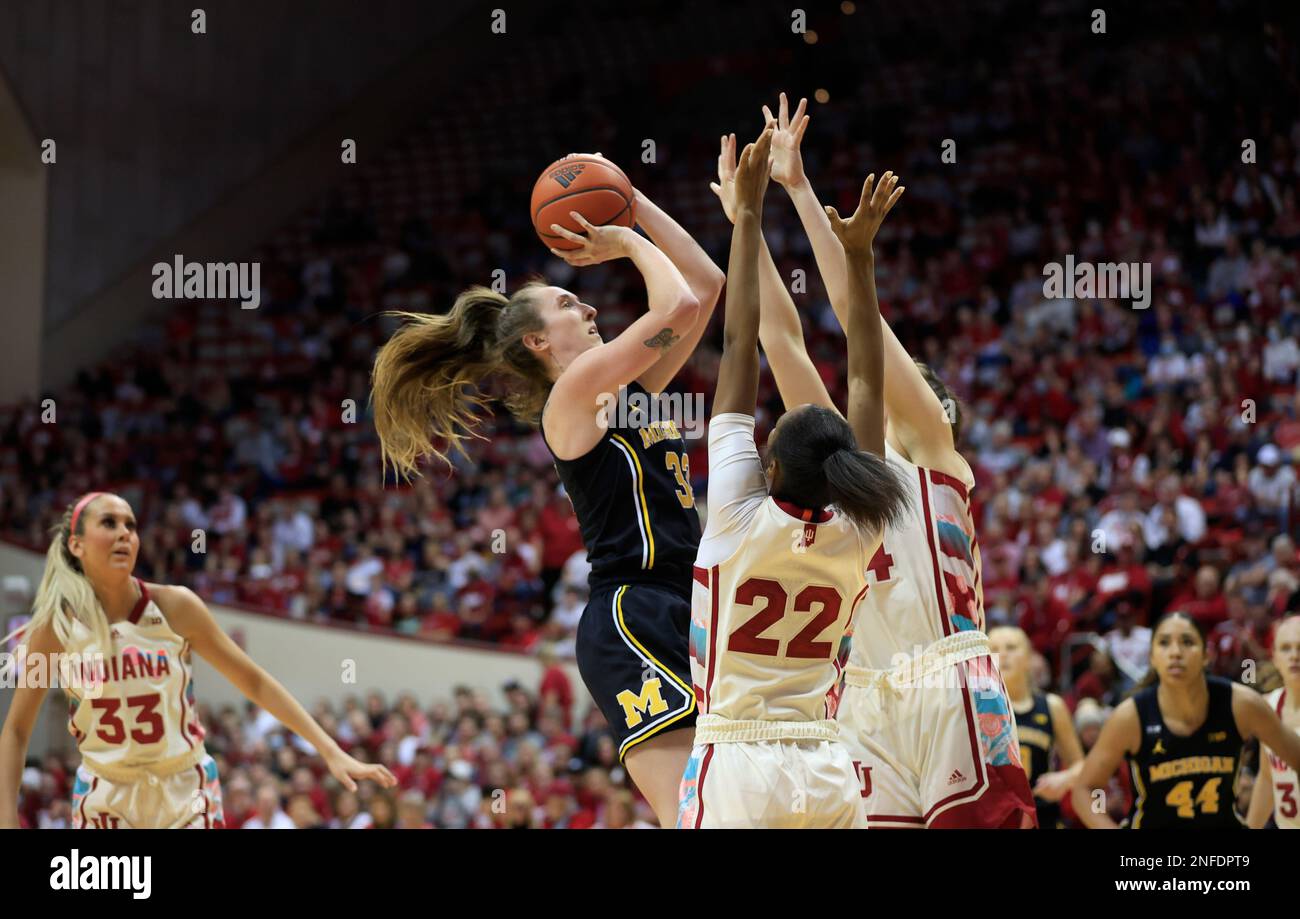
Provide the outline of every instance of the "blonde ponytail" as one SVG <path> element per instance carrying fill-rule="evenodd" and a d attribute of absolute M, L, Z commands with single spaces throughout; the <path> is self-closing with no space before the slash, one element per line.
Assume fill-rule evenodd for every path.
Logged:
<path fill-rule="evenodd" d="M 445 316 L 394 311 L 390 313 L 407 321 L 378 351 L 373 368 L 371 398 L 384 471 L 391 466 L 398 480 L 418 475 L 418 461 L 431 455 L 445 462 L 448 456 L 436 444 L 443 441 L 463 454 L 462 440 L 476 435 L 477 411 L 488 404 L 481 387 L 493 375 L 507 376 L 510 387 L 504 402 L 515 417 L 536 424 L 552 384 L 543 361 L 523 343 L 524 334 L 544 331 L 545 325 L 536 308 L 535 292 L 546 283 L 536 280 L 527 282 L 510 298 L 480 285 L 463 291 Z"/>
<path fill-rule="evenodd" d="M 36 593 L 31 621 L 5 638 L 5 642 L 21 634 L 26 642 L 39 629 L 49 626 L 64 649 L 70 649 L 74 621 L 79 621 L 94 637 L 95 647 L 105 654 L 112 654 L 112 640 L 108 618 L 78 560 L 68 548 L 68 540 L 72 534 L 72 519 L 75 505 L 69 505 L 53 534 L 41 582 Z M 84 533 L 84 521 L 77 519 L 77 535 Z"/>

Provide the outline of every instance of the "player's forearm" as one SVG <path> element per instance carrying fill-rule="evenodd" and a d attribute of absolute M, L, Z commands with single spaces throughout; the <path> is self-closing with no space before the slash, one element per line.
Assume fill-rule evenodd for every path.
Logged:
<path fill-rule="evenodd" d="M 270 675 L 264 673 L 258 685 L 249 698 L 287 727 L 311 744 L 324 758 L 342 752 L 335 740 L 329 736 L 283 685 Z"/>
<path fill-rule="evenodd" d="M 802 324 L 796 307 L 764 238 L 760 234 L 759 271 L 760 324 L 759 337 L 765 348 L 783 343 L 803 348 L 804 343 Z"/>
<path fill-rule="evenodd" d="M 890 326 L 882 317 L 881 324 L 884 341 L 884 368 L 889 384 L 885 390 L 885 404 L 893 424 L 905 446 L 912 452 L 922 445 L 937 448 L 952 446 L 952 418 L 949 413 L 949 407 L 944 406 Z"/>
<path fill-rule="evenodd" d="M 806 175 L 802 182 L 786 189 L 795 207 L 813 251 L 815 261 L 835 314 L 842 328 L 847 328 L 848 273 L 843 249 L 822 206 L 818 200 Z"/>
<path fill-rule="evenodd" d="M 699 301 L 674 263 L 649 240 L 629 231 L 630 237 L 627 242 L 628 256 L 642 276 L 646 285 L 648 308 L 651 313 L 671 315 L 682 310 L 686 306 L 693 307 L 693 313 L 698 313 Z"/>
<path fill-rule="evenodd" d="M 753 209 L 741 208 L 737 210 L 728 262 L 728 287 L 724 321 L 724 340 L 726 348 L 757 350 L 760 321 L 759 253 L 761 236 L 761 215 Z"/>
<path fill-rule="evenodd" d="M 850 403 L 850 421 L 861 448 L 880 455 L 884 455 L 884 389 L 883 344 L 879 309 L 874 282 L 874 258 L 869 250 L 848 254 L 848 325 L 847 329 Z"/>
<path fill-rule="evenodd" d="M 661 251 L 678 269 L 695 296 L 711 309 L 727 278 L 688 232 L 638 189 L 634 194 L 636 199 L 637 223 Z"/>
<path fill-rule="evenodd" d="M 7 724 L 4 730 L 0 732 L 0 829 L 17 829 L 19 825 L 17 805 L 22 771 L 29 739 L 21 736 Z"/>

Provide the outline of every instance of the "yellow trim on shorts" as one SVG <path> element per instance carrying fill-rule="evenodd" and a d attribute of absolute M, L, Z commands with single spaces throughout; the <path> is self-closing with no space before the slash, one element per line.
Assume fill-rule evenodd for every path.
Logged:
<path fill-rule="evenodd" d="M 683 683 L 671 669 L 666 667 L 660 662 L 640 643 L 626 626 L 622 605 L 622 599 L 629 586 L 625 584 L 618 589 L 615 599 L 615 606 L 617 613 L 617 623 L 621 632 L 635 645 L 637 649 L 674 683 L 686 693 L 688 705 L 682 712 L 652 727 L 640 736 L 621 745 L 618 753 L 620 764 L 630 749 L 661 732 L 669 726 L 696 711 L 697 704 L 693 688 Z"/>

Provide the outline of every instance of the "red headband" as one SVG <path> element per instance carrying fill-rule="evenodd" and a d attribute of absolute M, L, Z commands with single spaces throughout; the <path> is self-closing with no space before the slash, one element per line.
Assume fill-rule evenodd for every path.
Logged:
<path fill-rule="evenodd" d="M 75 534 L 78 518 L 86 506 L 95 499 L 106 493 L 100 492 L 90 492 L 83 496 L 76 504 L 71 517 L 69 538 Z"/>

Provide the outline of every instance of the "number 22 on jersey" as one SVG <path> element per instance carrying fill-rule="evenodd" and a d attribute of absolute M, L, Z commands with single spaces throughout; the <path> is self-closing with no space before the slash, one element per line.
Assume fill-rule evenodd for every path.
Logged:
<path fill-rule="evenodd" d="M 815 639 L 838 619 L 844 600 L 834 588 L 821 585 L 807 585 L 795 595 L 791 608 L 787 590 L 776 580 L 752 576 L 738 586 L 734 600 L 738 606 L 754 606 L 763 600 L 763 608 L 733 630 L 728 639 L 727 650 L 768 656 L 804 659 L 832 659 L 838 643 Z M 815 607 L 817 612 L 798 633 L 782 646 L 783 642 L 778 638 L 763 637 L 763 633 L 791 613 L 812 613 Z"/>

